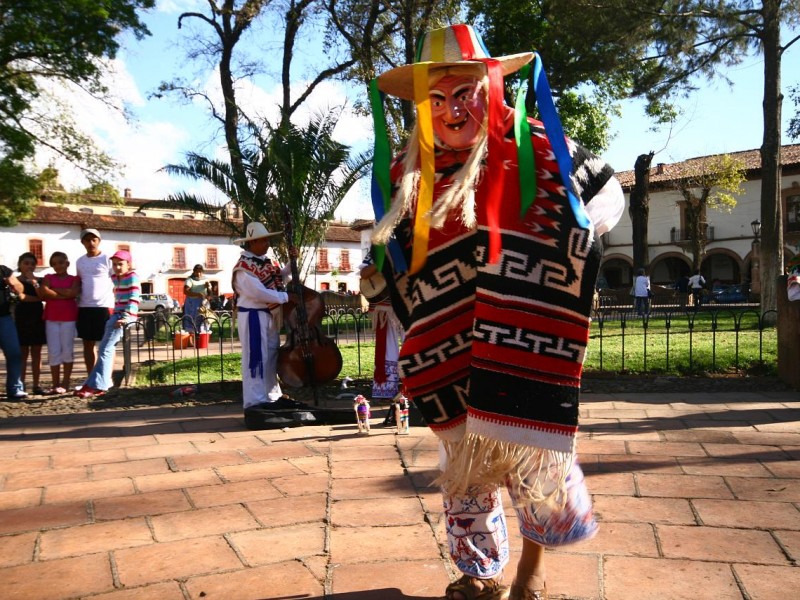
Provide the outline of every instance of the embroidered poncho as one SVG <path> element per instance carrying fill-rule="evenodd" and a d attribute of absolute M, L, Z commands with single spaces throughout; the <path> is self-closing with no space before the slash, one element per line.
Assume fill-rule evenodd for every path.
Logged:
<path fill-rule="evenodd" d="M 450 457 L 442 482 L 455 491 L 470 483 L 501 482 L 509 475 L 521 482 L 533 470 L 555 471 L 554 479 L 562 484 L 572 458 L 578 421 L 578 399 L 582 365 L 588 340 L 591 304 L 601 255 L 600 244 L 593 241 L 593 231 L 579 225 L 566 196 L 555 158 L 543 130 L 534 125 L 532 131 L 538 185 L 534 205 L 520 218 L 517 149 L 512 137 L 505 137 L 502 157 L 506 168 L 500 222 L 502 255 L 495 265 L 487 260 L 488 229 L 481 206 L 492 183 L 492 172 L 483 172 L 476 193 L 477 229 L 467 231 L 453 212 L 441 229 L 431 229 L 426 265 L 418 273 L 394 273 L 389 259 L 384 267 L 392 290 L 392 304 L 407 332 L 398 363 L 404 386 L 434 432 L 445 442 Z M 614 174 L 610 167 L 587 151 L 570 143 L 575 191 L 586 204 Z M 434 199 L 439 196 L 463 161 L 460 152 L 438 151 Z M 408 260 L 411 253 L 412 221 L 407 216 L 393 232 Z M 403 170 L 403 155 L 392 166 L 392 182 L 398 182 Z M 532 490 L 530 496 L 541 500 L 548 492 Z"/>
<path fill-rule="evenodd" d="M 258 279 L 267 289 L 283 290 L 283 280 L 281 274 L 281 269 L 266 258 L 261 258 L 255 255 L 248 253 L 243 253 L 240 257 L 233 269 L 234 275 L 238 270 L 243 270 L 248 272 Z M 232 286 L 235 290 L 233 283 Z"/>

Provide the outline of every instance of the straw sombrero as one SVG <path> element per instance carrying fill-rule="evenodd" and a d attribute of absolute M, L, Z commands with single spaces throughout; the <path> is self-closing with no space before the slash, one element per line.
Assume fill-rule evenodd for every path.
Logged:
<path fill-rule="evenodd" d="M 481 59 L 493 58 L 501 64 L 503 76 L 515 72 L 533 60 L 534 52 L 528 52 L 498 57 L 491 57 L 479 36 L 470 25 L 458 24 L 428 32 L 423 36 L 418 46 L 415 63 L 391 69 L 377 78 L 379 89 L 388 94 L 408 100 L 414 100 L 414 64 L 429 63 L 429 69 L 435 69 L 459 66 L 468 66 L 473 65 L 477 68 L 483 68 Z"/>
<path fill-rule="evenodd" d="M 247 225 L 245 237 L 240 238 L 233 240 L 233 244 L 240 244 L 249 241 L 280 235 L 283 232 L 269 232 L 264 225 L 258 222 L 252 222 Z"/>

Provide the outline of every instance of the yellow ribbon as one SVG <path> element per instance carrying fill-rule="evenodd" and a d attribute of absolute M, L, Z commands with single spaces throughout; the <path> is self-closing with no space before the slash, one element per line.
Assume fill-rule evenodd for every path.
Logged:
<path fill-rule="evenodd" d="M 413 73 L 414 87 L 414 98 L 416 106 L 419 138 L 419 151 L 421 175 L 414 222 L 414 235 L 412 247 L 412 258 L 409 273 L 413 274 L 419 271 L 426 262 L 428 248 L 430 227 L 429 214 L 433 200 L 435 168 L 432 116 L 431 112 L 428 81 L 428 69 L 429 63 L 414 63 Z"/>

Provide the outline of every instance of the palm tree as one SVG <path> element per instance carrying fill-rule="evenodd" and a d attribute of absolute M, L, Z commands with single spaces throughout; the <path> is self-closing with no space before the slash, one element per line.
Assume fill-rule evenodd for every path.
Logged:
<path fill-rule="evenodd" d="M 145 206 L 172 206 L 200 212 L 225 224 L 231 231 L 232 237 L 242 233 L 249 221 L 261 221 L 272 231 L 284 229 L 287 213 L 291 217 L 294 231 L 293 246 L 315 250 L 323 240 L 330 219 L 348 191 L 364 175 L 371 160 L 367 154 L 351 155 L 351 148 L 334 140 L 332 136 L 342 109 L 334 109 L 324 113 L 315 113 L 307 125 L 300 127 L 290 123 L 275 127 L 265 122 L 262 127 L 252 123 L 248 124 L 250 143 L 242 149 L 242 158 L 247 178 L 247 190 L 240 190 L 230 164 L 194 153 L 187 153 L 185 164 L 164 166 L 161 170 L 167 173 L 209 183 L 224 196 L 239 207 L 244 216 L 244 224 L 231 218 L 215 200 L 184 192 L 173 194 Z M 284 260 L 288 257 L 286 240 L 281 239 L 275 249 Z M 313 250 L 300 259 L 302 264 L 314 256 Z"/>
<path fill-rule="evenodd" d="M 305 127 L 300 128 L 290 123 L 270 128 L 270 135 L 263 150 L 261 167 L 266 174 L 267 183 L 265 190 L 267 213 L 264 218 L 271 226 L 291 220 L 294 238 L 291 242 L 296 248 L 310 247 L 315 250 L 323 240 L 329 222 L 344 197 L 356 182 L 364 175 L 371 160 L 369 156 L 363 153 L 351 157 L 349 147 L 334 140 L 332 136 L 339 115 L 316 113 Z M 312 258 L 315 252 L 306 254 L 306 259 Z"/>

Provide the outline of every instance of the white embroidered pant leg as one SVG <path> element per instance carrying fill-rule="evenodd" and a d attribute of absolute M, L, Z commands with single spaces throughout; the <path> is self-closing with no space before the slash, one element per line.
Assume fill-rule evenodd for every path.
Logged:
<path fill-rule="evenodd" d="M 507 526 L 499 487 L 487 486 L 475 486 L 467 489 L 464 495 L 443 494 L 445 521 L 450 555 L 455 565 L 462 573 L 479 578 L 492 578 L 501 573 L 509 560 L 509 547 Z"/>
<path fill-rule="evenodd" d="M 496 577 L 509 561 L 509 548 L 507 524 L 504 514 L 500 486 L 472 486 L 462 495 L 443 494 L 445 519 L 450 555 L 456 566 L 462 573 L 481 578 Z M 520 498 L 512 486 L 506 486 L 518 517 L 519 527 L 522 536 L 543 546 L 560 546 L 588 539 L 596 534 L 598 526 L 593 516 L 591 501 L 582 471 L 574 460 L 566 481 L 566 502 L 562 511 L 544 505 L 520 504 Z M 440 466 L 445 466 L 446 455 L 440 443 Z"/>
<path fill-rule="evenodd" d="M 591 538 L 596 534 L 598 526 L 593 516 L 592 504 L 582 471 L 575 459 L 570 469 L 566 482 L 566 504 L 561 510 L 545 505 L 523 505 L 511 486 L 507 487 L 517 515 L 521 535 L 541 545 L 551 547 L 574 543 Z"/>
<path fill-rule="evenodd" d="M 242 361 L 241 365 L 243 393 L 243 404 L 244 408 L 278 400 L 283 394 L 277 380 L 277 359 L 280 342 L 280 335 L 271 316 L 265 312 L 258 312 L 261 333 L 261 348 L 263 367 L 263 378 L 252 375 L 249 367 L 250 353 L 250 338 L 248 313 L 238 313 L 238 330 L 242 351 L 241 355 Z"/>

